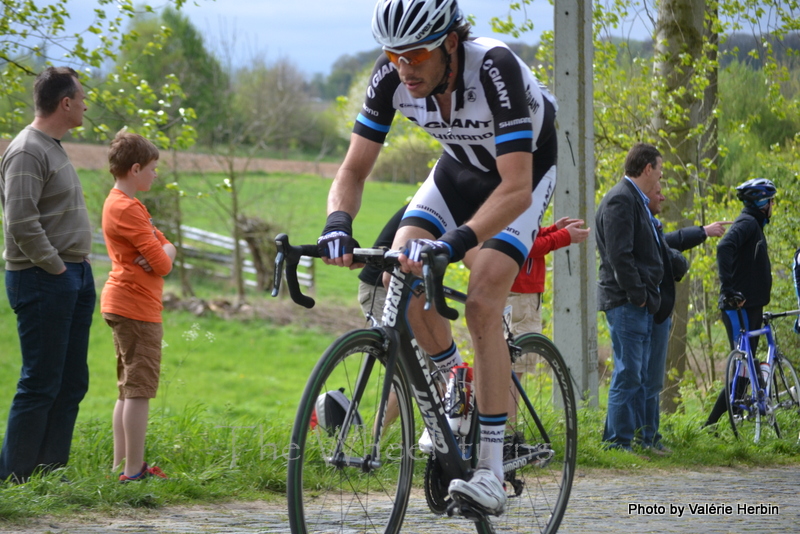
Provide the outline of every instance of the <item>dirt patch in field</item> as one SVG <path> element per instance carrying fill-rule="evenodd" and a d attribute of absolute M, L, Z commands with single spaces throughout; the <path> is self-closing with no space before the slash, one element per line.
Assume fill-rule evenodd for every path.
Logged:
<path fill-rule="evenodd" d="M 261 158 L 248 159 L 244 158 L 235 158 L 235 168 L 239 170 L 314 174 L 324 177 L 330 178 L 334 177 L 340 165 L 336 163 L 310 162 Z M 108 170 L 107 146 L 65 142 L 63 145 L 76 169 L 99 170 Z M 176 159 L 179 171 L 190 172 L 223 172 L 228 162 L 211 155 L 181 152 L 177 154 Z M 0 140 L 0 154 L 4 152 L 10 141 L 6 140 Z M 162 166 L 171 165 L 171 162 L 163 161 Z M 171 157 L 166 154 L 162 154 L 162 160 Z"/>
<path fill-rule="evenodd" d="M 311 309 L 304 308 L 287 299 L 262 299 L 238 305 L 232 300 L 222 298 L 207 300 L 195 298 L 182 299 L 172 293 L 166 293 L 163 300 L 165 309 L 174 310 L 184 310 L 199 316 L 214 314 L 222 318 L 232 320 L 263 320 L 279 326 L 291 325 L 300 329 L 315 329 L 328 334 L 340 335 L 351 329 L 364 327 L 366 323 L 359 305 L 354 304 L 350 306 L 325 303 L 319 303 Z"/>

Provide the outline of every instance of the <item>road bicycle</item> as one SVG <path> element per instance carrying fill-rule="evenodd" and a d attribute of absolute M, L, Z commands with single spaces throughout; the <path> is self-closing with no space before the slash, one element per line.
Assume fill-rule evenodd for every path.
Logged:
<path fill-rule="evenodd" d="M 355 249 L 354 262 L 375 265 L 392 274 L 380 326 L 349 331 L 331 344 L 315 366 L 304 389 L 292 430 L 287 482 L 289 520 L 292 533 L 367 532 L 400 533 L 410 502 L 415 516 L 423 501 L 434 514 L 463 517 L 473 521 L 478 532 L 555 533 L 563 517 L 571 490 L 575 469 L 577 436 L 576 404 L 567 366 L 553 343 L 539 333 L 508 337 L 509 356 L 514 362 L 525 356 L 526 373 L 510 373 L 509 399 L 515 399 L 516 411 L 510 413 L 504 446 L 504 473 L 508 500 L 505 513 L 491 518 L 461 501 L 455 503 L 447 493 L 450 480 L 469 478 L 476 464 L 479 441 L 477 410 L 472 410 L 470 430 L 465 436 L 450 429 L 443 404 L 446 377 L 430 369 L 405 315 L 412 296 L 424 293 L 440 314 L 452 320 L 459 314 L 447 305 L 444 297 L 464 304 L 467 295 L 442 285 L 447 257 L 423 255 L 423 279 L 400 271 L 397 252 L 379 248 Z M 316 245 L 290 246 L 286 234 L 278 235 L 274 295 L 278 294 L 283 262 L 286 266 L 286 280 L 292 300 L 310 309 L 314 300 L 303 294 L 297 284 L 296 265 L 301 255 L 318 257 Z M 319 423 L 331 391 L 341 393 L 347 399 L 336 423 Z M 423 454 L 416 442 L 423 426 L 415 427 L 413 401 L 432 440 L 432 453 Z M 425 465 L 417 470 L 417 485 L 413 483 L 416 461 Z"/>
<path fill-rule="evenodd" d="M 728 355 L 725 378 L 728 413 L 734 434 L 737 438 L 758 443 L 765 436 L 787 439 L 796 443 L 800 438 L 800 403 L 798 397 L 800 390 L 797 373 L 791 363 L 780 351 L 771 322 L 776 318 L 800 315 L 800 310 L 777 313 L 765 312 L 763 316 L 764 327 L 747 332 L 741 308 L 737 308 L 741 327 L 737 348 Z M 750 337 L 765 336 L 767 344 L 766 360 L 760 363 L 751 352 Z"/>

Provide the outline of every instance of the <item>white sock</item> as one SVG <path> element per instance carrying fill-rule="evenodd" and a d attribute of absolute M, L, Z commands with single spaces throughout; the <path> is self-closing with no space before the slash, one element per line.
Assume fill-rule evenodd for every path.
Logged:
<path fill-rule="evenodd" d="M 491 415 L 479 414 L 478 418 L 480 425 L 480 442 L 479 457 L 476 469 L 490 469 L 501 481 L 504 479 L 503 470 L 503 448 L 505 429 L 507 418 L 507 413 Z"/>
<path fill-rule="evenodd" d="M 456 345 L 453 341 L 450 348 L 441 353 L 431 356 L 431 360 L 435 363 L 440 372 L 447 378 L 449 371 L 455 366 L 464 362 Z"/>

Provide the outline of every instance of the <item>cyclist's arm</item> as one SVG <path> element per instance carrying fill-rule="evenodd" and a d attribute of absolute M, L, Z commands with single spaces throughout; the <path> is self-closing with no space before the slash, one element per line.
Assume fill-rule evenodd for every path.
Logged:
<path fill-rule="evenodd" d="M 376 161 L 382 145 L 356 134 L 351 134 L 350 146 L 344 160 L 335 177 L 328 196 L 327 207 L 328 214 L 338 211 L 345 211 L 354 219 L 360 208 L 364 184 Z M 352 254 L 346 254 L 337 258 L 322 258 L 326 264 L 342 266 L 352 266 Z"/>
<path fill-rule="evenodd" d="M 328 214 L 337 211 L 345 211 L 355 218 L 360 208 L 364 184 L 376 161 L 382 145 L 355 134 L 351 134 L 350 146 L 344 160 L 335 177 L 328 196 L 327 209 Z"/>

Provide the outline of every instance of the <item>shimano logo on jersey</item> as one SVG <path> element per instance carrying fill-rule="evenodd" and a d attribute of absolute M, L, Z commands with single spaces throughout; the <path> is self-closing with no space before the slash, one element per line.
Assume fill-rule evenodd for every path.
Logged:
<path fill-rule="evenodd" d="M 513 234 L 517 236 L 520 236 L 520 232 L 517 230 L 509 226 L 510 227 L 506 227 L 505 231 L 509 233 Z"/>
<path fill-rule="evenodd" d="M 506 121 L 498 124 L 498 127 L 502 129 L 521 124 L 529 124 L 532 122 L 530 116 L 525 118 L 521 118 L 510 121 Z"/>
<path fill-rule="evenodd" d="M 485 70 L 493 82 L 498 93 L 498 97 L 501 106 L 510 109 L 511 105 L 506 86 L 500 73 L 499 69 L 493 66 L 493 60 L 487 59 L 483 64 L 483 70 Z"/>
<path fill-rule="evenodd" d="M 433 384 L 433 379 L 428 369 L 426 357 L 414 339 L 411 342 L 413 348 L 418 362 L 425 376 L 426 382 L 428 386 L 428 392 L 421 391 L 417 389 L 412 385 L 419 409 L 429 428 L 433 428 L 433 436 L 432 440 L 436 449 L 443 453 L 447 453 L 449 448 L 433 411 L 433 402 L 428 400 L 429 394 L 434 396 L 434 401 L 438 404 L 440 416 L 444 417 L 444 411 L 442 403 L 438 400 L 438 391 Z"/>
<path fill-rule="evenodd" d="M 391 280 L 387 297 L 384 306 L 383 323 L 388 326 L 395 326 L 398 312 L 398 306 L 403 288 L 403 281 L 406 275 L 401 272 L 397 271 Z"/>
<path fill-rule="evenodd" d="M 373 110 L 364 104 L 362 106 L 362 110 L 367 114 L 375 116 L 378 116 L 379 114 L 377 111 Z"/>
<path fill-rule="evenodd" d="M 425 106 L 417 104 L 407 103 L 400 103 L 399 106 L 401 108 L 408 108 L 425 109 Z M 410 119 L 413 120 L 415 119 Z"/>
<path fill-rule="evenodd" d="M 445 133 L 440 133 L 430 132 L 431 136 L 438 140 L 468 141 L 479 141 L 483 139 L 487 139 L 493 137 L 494 134 L 492 132 L 488 132 L 483 134 L 475 135 L 449 134 Z"/>

